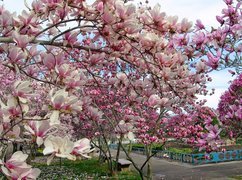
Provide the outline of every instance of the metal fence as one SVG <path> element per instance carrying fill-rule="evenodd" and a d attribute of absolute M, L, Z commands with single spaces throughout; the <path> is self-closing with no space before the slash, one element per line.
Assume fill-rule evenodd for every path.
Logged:
<path fill-rule="evenodd" d="M 238 149 L 240 150 L 234 150 L 222 152 L 212 152 L 206 155 L 202 154 L 192 154 L 193 158 L 193 164 L 200 164 L 213 163 L 224 162 L 229 161 L 242 160 L 242 149 Z"/>
<path fill-rule="evenodd" d="M 234 150 L 222 152 L 212 152 L 208 154 L 203 153 L 193 154 L 177 153 L 165 150 L 164 151 L 160 150 L 154 150 L 151 152 L 155 153 L 154 157 L 170 160 L 179 161 L 183 163 L 188 163 L 196 165 L 202 164 L 213 163 L 224 162 L 229 161 L 242 160 L 242 149 L 238 149 L 240 150 Z M 144 148 L 139 148 L 133 147 L 131 151 L 139 154 L 145 154 L 145 152 Z M 117 145 L 116 144 L 112 144 L 111 143 L 110 148 L 116 149 L 117 147 Z"/>

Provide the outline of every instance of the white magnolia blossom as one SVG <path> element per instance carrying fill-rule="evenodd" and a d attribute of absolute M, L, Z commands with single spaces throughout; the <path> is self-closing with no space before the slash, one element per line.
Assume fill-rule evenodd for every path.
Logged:
<path fill-rule="evenodd" d="M 132 133 L 133 129 L 133 125 L 131 123 L 127 123 L 123 120 L 121 120 L 117 126 L 116 125 L 115 131 L 117 134 L 117 138 L 120 138 L 121 136 L 125 139 L 127 139 L 131 141 L 135 139 L 135 136 L 133 132 Z"/>
<path fill-rule="evenodd" d="M 51 100 L 53 110 L 50 116 L 50 125 L 60 124 L 59 116 L 62 111 L 71 112 L 69 111 L 80 112 L 82 109 L 82 105 L 79 101 L 78 103 L 78 98 L 75 96 L 69 96 L 67 91 L 64 89 L 60 89 L 62 90 L 59 90 L 54 93 L 54 90 L 50 90 L 52 91 L 49 93 Z"/>
<path fill-rule="evenodd" d="M 44 145 L 45 147 L 42 154 L 47 155 L 51 154 L 51 156 L 49 156 L 47 160 L 47 164 L 49 165 L 55 156 L 57 157 L 66 158 L 72 160 L 76 160 L 76 158 L 75 156 L 71 154 L 74 147 L 74 142 L 71 141 L 67 136 L 63 138 L 59 137 L 56 137 L 52 135 L 51 135 L 44 141 Z"/>
<path fill-rule="evenodd" d="M 18 96 L 20 102 L 23 103 L 27 103 L 27 99 L 26 98 L 29 93 L 31 93 L 32 89 L 30 85 L 31 85 L 31 82 L 27 81 L 16 81 L 14 84 L 15 95 Z"/>

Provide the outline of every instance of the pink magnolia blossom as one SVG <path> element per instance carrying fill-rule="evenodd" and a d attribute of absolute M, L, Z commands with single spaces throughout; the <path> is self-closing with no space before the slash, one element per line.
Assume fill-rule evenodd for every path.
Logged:
<path fill-rule="evenodd" d="M 148 100 L 148 102 L 150 106 L 154 106 L 154 107 L 158 105 L 159 105 L 161 100 L 159 96 L 154 94 L 155 95 L 151 95 Z"/>
<path fill-rule="evenodd" d="M 209 131 L 208 132 L 207 134 L 203 134 L 201 137 L 201 139 L 198 139 L 198 145 L 200 146 L 199 150 L 206 149 L 206 151 L 209 151 L 216 150 L 221 146 L 222 142 L 219 135 L 222 130 L 222 129 L 217 126 L 219 125 L 212 126 L 214 125 L 210 125 L 205 128 Z"/>
<path fill-rule="evenodd" d="M 64 40 L 63 45 L 66 46 L 67 44 L 71 45 L 75 45 L 77 41 L 77 39 L 78 33 L 76 32 L 68 32 L 64 34 Z"/>
<path fill-rule="evenodd" d="M 196 45 L 198 47 L 203 47 L 201 46 L 205 44 L 203 43 L 206 43 L 207 39 L 206 40 L 206 36 L 204 32 L 200 32 L 196 33 L 193 37 L 193 41 Z"/>
<path fill-rule="evenodd" d="M 65 63 L 64 54 L 60 53 L 57 54 L 43 53 L 43 51 L 41 55 L 40 53 L 42 60 L 43 64 L 47 67 L 47 69 L 51 71 L 52 70 L 53 70 L 59 66 Z"/>
<path fill-rule="evenodd" d="M 17 32 L 14 32 L 12 36 L 13 36 L 14 41 L 17 43 L 18 47 L 22 48 L 26 48 L 27 44 L 29 43 L 30 39 L 28 35 L 21 35 Z"/>
<path fill-rule="evenodd" d="M 207 66 L 206 65 L 203 61 L 199 61 L 196 66 L 196 69 L 198 73 L 205 72 L 207 70 Z"/>
<path fill-rule="evenodd" d="M 15 25 L 21 27 L 19 31 L 20 34 L 27 34 L 31 36 L 31 35 L 35 35 L 40 31 L 41 27 L 39 25 L 38 19 L 36 15 L 33 11 L 28 12 L 24 10 L 23 10 L 21 14 L 16 17 L 13 18 L 14 22 Z M 22 36 L 25 37 L 27 36 Z M 27 39 L 26 40 L 27 42 Z"/>
<path fill-rule="evenodd" d="M 10 96 L 7 101 L 7 102 L 6 106 L 5 103 L 3 103 L 0 99 L 0 103 L 2 111 L 3 118 L 3 122 L 9 122 L 13 119 L 17 117 L 21 114 L 21 111 L 19 107 L 18 108 L 18 104 L 16 98 L 15 98 L 11 96 Z"/>
<path fill-rule="evenodd" d="M 165 13 L 161 13 L 160 8 L 161 7 L 160 4 L 156 4 L 153 9 L 152 8 L 149 12 L 152 18 L 152 19 L 155 23 L 159 22 L 164 19 L 165 15 Z"/>
<path fill-rule="evenodd" d="M 101 14 L 103 12 L 103 8 L 104 8 L 103 2 L 99 2 L 96 7 L 96 8 Z"/>
<path fill-rule="evenodd" d="M 225 21 L 224 20 L 221 16 L 216 16 L 216 20 L 222 25 L 223 25 Z"/>
<path fill-rule="evenodd" d="M 25 59 L 27 56 L 28 55 L 19 48 L 16 48 L 10 47 L 8 51 L 9 51 L 8 57 L 10 62 L 13 63 L 17 63 L 21 64 L 21 60 Z"/>
<path fill-rule="evenodd" d="M 140 35 L 140 44 L 146 49 L 147 49 L 154 46 L 157 40 L 158 40 L 158 36 L 154 33 L 147 33 Z"/>
<path fill-rule="evenodd" d="M 180 24 L 180 31 L 182 32 L 186 32 L 190 31 L 190 30 L 192 27 L 192 22 L 190 21 L 187 20 L 189 19 L 184 18 Z"/>
<path fill-rule="evenodd" d="M 217 55 L 218 56 L 215 56 L 210 52 L 207 53 L 208 59 L 209 60 L 205 63 L 213 69 L 217 69 L 219 65 L 219 61 L 221 54 L 218 50 Z"/>
<path fill-rule="evenodd" d="M 240 136 L 241 134 L 241 127 L 242 111 L 241 113 L 242 105 L 242 96 L 241 92 L 242 82 L 242 74 L 240 74 L 233 80 L 228 90 L 224 92 L 224 94 L 220 97 L 220 101 L 218 105 L 218 107 L 219 117 L 222 123 L 225 127 L 226 131 L 232 139 L 233 136 L 235 138 Z"/>
<path fill-rule="evenodd" d="M 12 155 L 10 159 L 5 162 L 4 162 L 0 160 L 1 168 L 2 172 L 9 178 L 14 179 L 12 180 L 30 179 L 34 180 L 35 179 L 40 175 L 40 170 L 36 168 L 33 168 L 25 162 L 28 156 L 29 155 L 24 154 L 20 151 L 17 151 Z"/>
<path fill-rule="evenodd" d="M 85 157 L 85 158 L 89 158 L 91 157 L 87 155 L 95 149 L 93 148 L 92 150 L 90 140 L 86 138 L 84 138 L 79 140 L 75 142 L 74 143 L 74 147 L 71 154 L 78 156 L 80 156 L 78 155 Z"/>
<path fill-rule="evenodd" d="M 225 3 L 229 5 L 231 5 L 233 2 L 233 0 L 224 0 Z"/>
<path fill-rule="evenodd" d="M 112 24 L 114 21 L 115 20 L 114 17 L 113 13 L 108 10 L 109 9 L 104 9 L 104 12 L 102 16 L 104 22 L 108 24 Z"/>
<path fill-rule="evenodd" d="M 0 135 L 6 132 L 6 130 L 8 130 L 6 134 L 5 133 L 5 138 L 7 138 L 11 141 L 21 141 L 20 135 L 21 131 L 20 127 L 18 126 L 17 125 L 12 128 L 11 128 L 11 125 L 8 121 L 7 123 L 5 122 L 1 124 L 0 125 Z M 10 128 L 12 129 L 10 130 L 9 130 Z"/>
<path fill-rule="evenodd" d="M 117 75 L 117 79 L 114 80 L 116 80 L 115 85 L 115 86 L 119 87 L 117 86 L 125 86 L 129 83 L 127 75 L 124 73 L 121 72 L 117 73 L 116 77 Z"/>
<path fill-rule="evenodd" d="M 49 121 L 43 120 L 45 121 L 31 121 L 27 123 L 29 124 L 25 125 L 25 129 L 35 137 L 37 139 L 35 139 L 38 146 L 42 145 L 44 141 L 44 140 L 47 136 L 48 134 L 49 136 L 51 129 L 52 131 L 54 127 L 51 127 Z M 52 132 L 53 133 L 56 131 Z"/>
<path fill-rule="evenodd" d="M 3 5 L 1 8 L 1 14 L 2 18 L 1 19 L 1 23 L 3 27 L 3 28 L 7 28 L 12 25 L 12 19 L 8 17 L 12 16 L 12 14 L 8 11 L 3 8 Z"/>
<path fill-rule="evenodd" d="M 197 19 L 199 20 L 196 20 L 196 24 L 195 25 L 198 30 L 206 29 L 205 28 L 205 27 L 201 21 L 202 20 Z"/>
<path fill-rule="evenodd" d="M 116 11 L 119 17 L 124 20 L 128 19 L 135 11 L 136 10 L 136 6 L 135 6 L 132 4 L 126 5 L 121 1 L 116 1 L 115 3 Z"/>
<path fill-rule="evenodd" d="M 163 107 L 167 106 L 169 99 L 167 98 L 161 98 L 157 95 L 154 94 L 150 96 L 148 100 L 148 104 L 151 106 L 155 107 L 159 107 L 159 106 Z"/>

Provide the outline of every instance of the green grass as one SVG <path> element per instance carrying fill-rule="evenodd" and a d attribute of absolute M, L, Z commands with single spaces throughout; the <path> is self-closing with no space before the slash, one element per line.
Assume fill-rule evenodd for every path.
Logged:
<path fill-rule="evenodd" d="M 141 180 L 140 176 L 138 175 L 139 174 L 132 171 L 126 171 L 124 172 L 120 172 L 117 177 L 118 177 L 118 180 Z"/>
<path fill-rule="evenodd" d="M 59 162 L 52 163 L 52 164 L 48 166 L 45 164 L 37 164 L 33 166 L 40 168 L 42 172 L 40 176 L 40 179 L 61 179 L 76 178 L 80 179 L 81 178 L 94 177 L 94 179 L 102 179 L 102 177 L 107 177 L 108 175 L 108 169 L 107 164 L 103 164 L 101 165 L 99 164 L 97 159 L 92 159 L 88 160 L 76 161 L 62 160 L 61 166 Z"/>
<path fill-rule="evenodd" d="M 140 178 L 138 174 L 132 171 L 124 172 L 118 172 L 118 174 L 113 177 L 110 176 L 107 164 L 100 164 L 97 159 L 90 159 L 86 160 L 79 160 L 75 161 L 63 160 L 60 167 L 60 163 L 56 162 L 48 166 L 45 164 L 34 164 L 34 167 L 40 168 L 42 172 L 39 178 L 37 179 L 54 180 L 60 180 L 71 179 L 75 180 L 80 179 L 80 180 L 85 179 L 95 179 L 93 180 L 106 179 L 131 180 L 139 180 Z"/>
<path fill-rule="evenodd" d="M 160 144 L 153 144 L 152 147 L 153 150 L 163 150 L 163 146 Z M 143 144 L 135 143 L 136 144 L 132 144 L 132 148 L 144 148 L 144 145 Z"/>
<path fill-rule="evenodd" d="M 231 179 L 232 180 L 232 179 L 237 180 L 242 180 L 242 175 L 235 175 L 237 176 L 232 176 L 230 177 Z"/>
<path fill-rule="evenodd" d="M 43 154 L 43 148 L 38 148 L 37 151 L 38 153 Z"/>
<path fill-rule="evenodd" d="M 85 172 L 89 174 L 93 174 L 97 173 L 102 175 L 106 175 L 108 171 L 108 169 L 107 164 L 104 164 L 100 165 L 97 159 L 88 159 L 90 160 L 74 161 L 67 161 L 64 163 L 67 167 L 72 169 L 76 171 L 80 171 Z"/>

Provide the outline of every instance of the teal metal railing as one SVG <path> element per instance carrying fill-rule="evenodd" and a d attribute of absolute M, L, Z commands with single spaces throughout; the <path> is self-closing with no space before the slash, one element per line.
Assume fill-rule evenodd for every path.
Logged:
<path fill-rule="evenodd" d="M 175 161 L 179 161 L 183 163 L 188 163 L 196 165 L 203 164 L 213 163 L 224 162 L 229 161 L 242 160 L 242 149 L 238 149 L 240 150 L 234 150 L 222 152 L 212 152 L 208 154 L 201 153 L 195 154 L 193 154 L 177 153 L 165 150 L 164 151 L 160 150 L 153 150 L 153 153 L 155 153 L 154 157 L 165 159 L 173 160 Z M 131 151 L 139 154 L 145 154 L 145 152 L 144 148 L 139 148 L 133 147 Z M 114 149 L 118 148 L 116 144 L 112 144 L 111 143 L 110 148 Z"/>
<path fill-rule="evenodd" d="M 202 164 L 213 163 L 224 162 L 229 161 L 242 160 L 242 149 L 238 149 L 240 150 L 234 150 L 222 152 L 212 152 L 206 155 L 202 154 L 192 154 L 193 158 L 193 164 Z"/>

